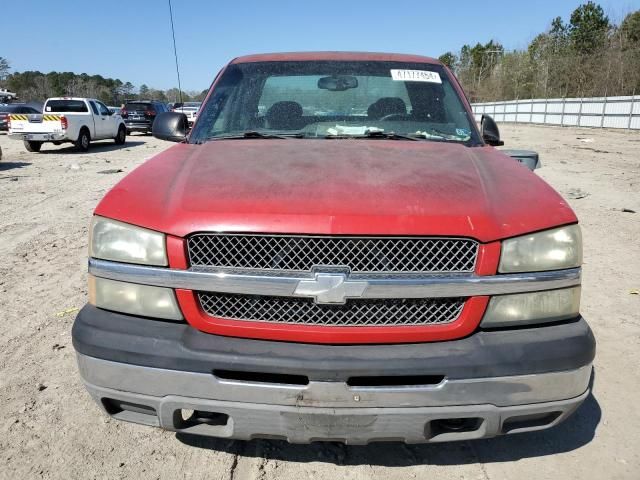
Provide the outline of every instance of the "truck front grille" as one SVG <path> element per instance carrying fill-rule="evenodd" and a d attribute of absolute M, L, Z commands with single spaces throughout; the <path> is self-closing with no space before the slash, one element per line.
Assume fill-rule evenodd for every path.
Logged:
<path fill-rule="evenodd" d="M 355 273 L 468 273 L 474 271 L 479 244 L 475 240 L 450 238 L 311 236 L 228 234 L 206 234 L 193 234 L 188 240 L 188 253 L 191 266 L 297 272 L 308 272 L 318 266 L 344 267 Z"/>
<path fill-rule="evenodd" d="M 421 299 L 348 300 L 344 305 L 315 304 L 313 299 L 285 297 L 208 293 L 200 292 L 198 296 L 202 309 L 209 315 L 216 318 L 285 324 L 327 326 L 399 326 L 447 324 L 453 322 L 459 317 L 465 302 L 465 298 Z"/>

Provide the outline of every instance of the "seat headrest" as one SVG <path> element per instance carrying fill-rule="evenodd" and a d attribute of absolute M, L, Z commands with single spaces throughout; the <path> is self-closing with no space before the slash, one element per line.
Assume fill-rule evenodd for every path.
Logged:
<path fill-rule="evenodd" d="M 395 97 L 382 97 L 368 107 L 367 114 L 370 119 L 379 119 L 387 115 L 394 114 L 406 114 L 406 104 L 401 98 Z"/>
<path fill-rule="evenodd" d="M 293 101 L 281 101 L 273 104 L 267 111 L 265 115 L 268 127 L 272 129 L 279 129 L 286 130 L 302 128 L 302 122 L 303 110 L 301 105 Z"/>

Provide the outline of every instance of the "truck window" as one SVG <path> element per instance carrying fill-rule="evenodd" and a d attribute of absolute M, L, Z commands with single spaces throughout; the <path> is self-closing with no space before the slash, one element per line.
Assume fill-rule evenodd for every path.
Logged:
<path fill-rule="evenodd" d="M 81 100 L 72 100 L 65 99 L 61 100 L 50 100 L 45 104 L 44 112 L 49 113 L 87 113 L 88 109 L 85 101 Z"/>
<path fill-rule="evenodd" d="M 99 114 L 104 116 L 105 115 L 109 116 L 109 111 L 107 107 L 103 104 L 100 102 L 96 102 L 97 106 L 99 110 Z"/>
<path fill-rule="evenodd" d="M 92 112 L 93 110 L 94 115 L 99 115 L 99 112 L 97 107 L 94 101 L 89 101 L 89 102 L 91 106 Z"/>

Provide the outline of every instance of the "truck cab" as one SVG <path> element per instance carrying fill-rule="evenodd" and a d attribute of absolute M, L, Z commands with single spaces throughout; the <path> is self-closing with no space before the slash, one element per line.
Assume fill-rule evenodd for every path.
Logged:
<path fill-rule="evenodd" d="M 177 143 L 123 178 L 99 203 L 94 213 L 89 243 L 89 301 L 74 320 L 73 341 L 84 384 L 101 409 L 112 417 L 185 433 L 237 439 L 276 438 L 298 443 L 326 440 L 357 444 L 390 439 L 414 443 L 473 439 L 546 429 L 568 418 L 588 396 L 596 341 L 580 311 L 582 240 L 577 217 L 560 194 L 517 160 L 495 148 L 503 143 L 496 124 L 487 116 L 479 130 L 461 87 L 451 71 L 435 59 L 415 55 L 315 52 L 254 55 L 234 59 L 217 76 L 190 131 L 184 114 L 170 111 L 155 118 L 154 136 Z"/>

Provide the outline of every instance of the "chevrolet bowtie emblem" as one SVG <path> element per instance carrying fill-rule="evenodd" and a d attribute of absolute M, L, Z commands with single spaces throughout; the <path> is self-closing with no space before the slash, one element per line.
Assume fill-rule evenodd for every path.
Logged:
<path fill-rule="evenodd" d="M 368 282 L 362 281 L 349 280 L 346 274 L 340 273 L 316 273 L 314 279 L 308 280 L 302 280 L 297 284 L 294 295 L 314 298 L 315 303 L 320 304 L 344 304 L 347 298 L 354 298 L 361 297 L 368 285 Z"/>

